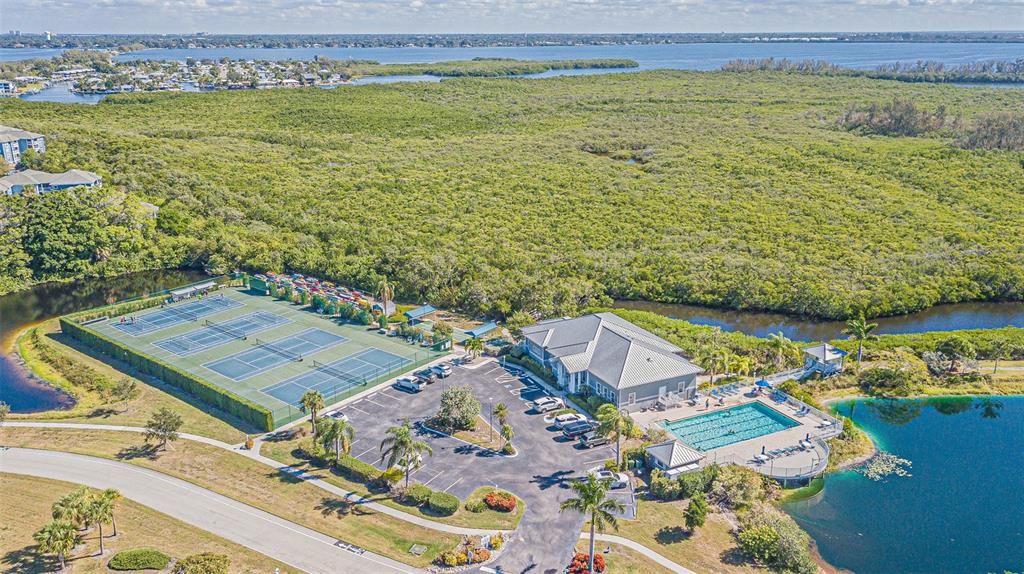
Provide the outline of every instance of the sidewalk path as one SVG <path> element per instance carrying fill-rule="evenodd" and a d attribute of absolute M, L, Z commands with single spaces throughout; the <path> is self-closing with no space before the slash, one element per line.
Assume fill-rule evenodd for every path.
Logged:
<path fill-rule="evenodd" d="M 243 448 L 244 445 L 231 445 L 206 437 L 179 432 L 179 437 L 183 439 L 207 444 L 248 457 L 258 462 L 305 481 L 332 494 L 356 503 L 362 504 L 373 510 L 416 525 L 443 532 L 461 535 L 479 536 L 493 534 L 495 530 L 458 527 L 419 517 L 400 510 L 370 500 L 289 466 L 259 454 L 257 448 L 250 451 Z M 73 430 L 90 430 L 144 433 L 146 429 L 139 427 L 92 424 L 19 421 L 6 421 L 0 426 L 13 427 L 69 429 Z"/>
<path fill-rule="evenodd" d="M 598 533 L 595 536 L 595 540 L 618 544 L 629 548 L 647 557 L 668 569 L 679 574 L 696 574 L 696 573 L 666 558 L 654 551 L 632 540 L 617 536 Z M 589 544 L 589 533 L 581 533 L 579 538 Z M 600 545 L 596 545 L 597 550 L 600 551 Z M 584 546 L 583 551 L 588 551 Z"/>
<path fill-rule="evenodd" d="M 388 558 L 370 553 L 357 554 L 337 546 L 335 539 L 242 503 L 164 474 L 125 463 L 68 453 L 16 448 L 0 449 L 0 469 L 4 472 L 56 479 L 101 489 L 116 488 L 126 497 L 148 507 L 247 547 L 304 571 L 317 574 L 414 573 L 418 570 Z"/>

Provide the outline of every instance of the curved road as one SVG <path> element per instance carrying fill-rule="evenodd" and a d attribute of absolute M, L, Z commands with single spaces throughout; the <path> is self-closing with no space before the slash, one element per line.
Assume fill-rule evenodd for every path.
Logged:
<path fill-rule="evenodd" d="M 116 488 L 126 497 L 148 507 L 247 547 L 301 570 L 317 574 L 414 573 L 418 570 L 385 557 L 366 553 L 358 555 L 336 546 L 333 538 L 184 481 L 157 472 L 120 462 L 67 453 L 16 448 L 0 449 L 0 471 L 61 480 L 98 488 Z"/>

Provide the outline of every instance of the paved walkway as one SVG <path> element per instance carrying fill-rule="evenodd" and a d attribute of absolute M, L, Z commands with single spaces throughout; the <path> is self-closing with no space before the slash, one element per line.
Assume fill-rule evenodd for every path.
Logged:
<path fill-rule="evenodd" d="M 247 547 L 304 571 L 317 574 L 412 573 L 417 570 L 388 558 L 370 553 L 356 554 L 338 546 L 335 539 L 242 503 L 164 474 L 125 463 L 68 453 L 16 448 L 0 449 L 0 467 L 4 472 L 42 477 L 82 484 L 98 489 L 116 488 L 126 497 L 148 507 Z"/>
<path fill-rule="evenodd" d="M 609 542 L 627 547 L 647 557 L 668 569 L 679 574 L 696 574 L 695 572 L 683 567 L 648 548 L 630 539 L 612 535 L 597 533 L 594 538 L 598 541 Z M 589 544 L 589 533 L 581 533 L 580 538 L 585 544 Z M 600 545 L 596 543 L 596 548 L 600 551 Z M 586 547 L 583 548 L 584 552 L 586 552 Z"/>
<path fill-rule="evenodd" d="M 184 433 L 179 433 L 180 438 L 203 443 L 240 454 L 292 476 L 300 478 L 321 489 L 353 502 L 365 505 L 373 510 L 426 528 L 459 535 L 479 536 L 495 533 L 491 530 L 459 527 L 422 518 L 394 508 L 366 499 L 361 496 L 326 482 L 315 476 L 304 473 L 267 457 L 258 454 L 258 449 L 247 450 L 241 445 L 232 445 L 206 437 Z M 6 421 L 1 426 L 14 427 L 45 428 L 56 428 L 76 430 L 93 430 L 144 433 L 146 429 L 138 427 L 94 424 L 18 421 Z"/>

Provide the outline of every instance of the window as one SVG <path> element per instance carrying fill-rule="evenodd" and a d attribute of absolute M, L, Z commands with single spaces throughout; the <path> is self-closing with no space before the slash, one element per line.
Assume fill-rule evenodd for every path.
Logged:
<path fill-rule="evenodd" d="M 632 392 L 628 394 L 627 400 L 627 404 L 635 404 L 636 402 L 636 392 Z"/>

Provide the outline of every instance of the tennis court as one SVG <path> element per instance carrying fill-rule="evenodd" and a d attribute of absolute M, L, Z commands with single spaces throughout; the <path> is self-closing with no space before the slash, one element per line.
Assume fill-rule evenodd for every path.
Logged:
<path fill-rule="evenodd" d="M 375 348 L 370 348 L 325 365 L 313 360 L 311 371 L 261 389 L 265 393 L 289 404 L 298 405 L 302 395 L 309 390 L 316 390 L 325 396 L 334 396 L 345 392 L 355 387 L 363 385 L 400 367 L 410 364 L 413 360 Z"/>
<path fill-rule="evenodd" d="M 164 329 L 190 321 L 197 321 L 201 318 L 226 310 L 241 306 L 242 303 L 231 298 L 211 296 L 205 298 L 171 305 L 152 312 L 137 315 L 135 321 L 117 322 L 113 326 L 123 332 L 134 337 Z"/>
<path fill-rule="evenodd" d="M 268 343 L 254 338 L 255 347 L 225 358 L 202 365 L 232 380 L 239 381 L 271 369 L 290 361 L 303 361 L 303 355 L 317 352 L 345 342 L 347 338 L 316 328 L 312 328 Z"/>
<path fill-rule="evenodd" d="M 154 342 L 153 344 L 178 356 L 185 356 L 193 354 L 225 344 L 234 340 L 242 339 L 277 326 L 286 324 L 291 322 L 291 320 L 276 314 L 263 311 L 259 311 L 218 323 L 206 319 L 202 328 L 172 337 Z"/>

